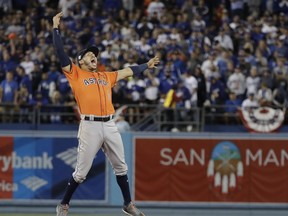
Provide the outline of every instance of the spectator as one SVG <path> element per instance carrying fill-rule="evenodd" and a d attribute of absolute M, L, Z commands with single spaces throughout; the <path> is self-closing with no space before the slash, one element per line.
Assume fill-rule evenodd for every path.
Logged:
<path fill-rule="evenodd" d="M 237 15 L 241 18 L 243 18 L 244 12 L 244 0 L 230 0 L 230 4 L 231 14 L 232 17 L 236 15 Z"/>
<path fill-rule="evenodd" d="M 224 104 L 227 98 L 226 90 L 225 88 L 225 84 L 218 78 L 212 77 L 211 80 L 211 87 L 209 93 L 210 99 L 212 95 L 212 94 L 216 92 L 217 92 L 217 99 L 219 103 Z"/>
<path fill-rule="evenodd" d="M 255 64 L 256 68 L 260 68 L 267 67 L 268 65 L 268 59 L 262 55 L 261 51 L 258 48 L 255 52 Z"/>
<path fill-rule="evenodd" d="M 159 99 L 159 88 L 158 88 L 160 83 L 159 78 L 155 76 L 157 75 L 155 73 L 151 73 L 151 72 L 147 70 L 146 75 L 145 81 L 144 79 L 146 85 L 144 95 L 145 93 L 145 99 L 147 104 L 157 104 L 157 100 Z"/>
<path fill-rule="evenodd" d="M 262 27 L 261 32 L 265 34 L 270 34 L 275 35 L 278 29 L 277 28 L 274 24 L 273 21 L 273 17 L 270 16 L 265 19 Z"/>
<path fill-rule="evenodd" d="M 286 65 L 285 64 L 285 58 L 281 57 L 282 58 L 277 58 L 276 60 L 276 64 L 273 70 L 273 74 L 275 78 L 276 83 L 282 80 L 284 80 L 288 81 L 288 66 Z"/>
<path fill-rule="evenodd" d="M 15 108 L 16 112 L 18 112 L 19 116 L 19 120 L 18 118 L 19 123 L 28 123 L 32 120 L 29 114 L 30 111 L 31 113 L 31 110 L 29 106 L 29 103 L 32 98 L 32 96 L 29 92 L 27 86 L 23 85 L 21 86 L 20 86 L 19 90 L 17 93 L 16 104 L 17 104 Z"/>
<path fill-rule="evenodd" d="M 34 70 L 34 66 L 35 66 L 33 61 L 32 61 L 29 53 L 27 53 L 24 58 L 22 62 L 20 63 L 20 67 L 21 65 L 24 69 L 26 74 L 29 75 L 30 75 L 33 70 Z"/>
<path fill-rule="evenodd" d="M 90 41 L 89 44 L 93 44 L 93 45 L 97 46 L 97 48 L 101 51 L 99 52 L 103 52 L 105 49 L 105 47 L 102 42 L 102 37 L 100 32 L 98 31 L 96 31 Z"/>
<path fill-rule="evenodd" d="M 278 1 L 278 9 L 279 11 L 277 12 L 283 13 L 287 15 L 288 13 L 288 4 L 287 0 L 280 0 L 282 1 Z"/>
<path fill-rule="evenodd" d="M 131 103 L 138 103 L 143 101 L 143 96 L 145 88 L 145 82 L 138 76 L 134 76 L 134 77 L 128 80 L 127 87 L 128 92 L 131 97 Z"/>
<path fill-rule="evenodd" d="M 182 125 L 178 125 L 178 122 L 188 118 L 187 114 L 188 114 L 189 107 L 187 107 L 187 103 L 189 105 L 191 96 L 189 91 L 184 85 L 182 81 L 180 81 L 170 89 L 167 94 L 165 98 L 164 105 L 163 103 L 164 108 L 167 108 L 166 112 L 167 116 L 167 120 L 170 122 L 174 122 L 174 124 L 172 125 L 168 124 L 166 130 L 174 132 L 180 131 L 179 130 L 181 126 Z M 181 110 L 175 110 L 175 108 L 179 108 Z"/>
<path fill-rule="evenodd" d="M 259 76 L 258 75 L 257 66 L 256 68 L 255 66 L 251 68 L 250 73 L 250 77 L 249 75 L 246 79 L 246 83 L 247 95 L 251 93 L 255 93 L 257 92 L 259 87 L 260 87 L 260 81 L 261 81 Z"/>
<path fill-rule="evenodd" d="M 61 74 L 60 74 L 56 82 L 56 88 L 60 93 L 62 97 L 66 97 L 64 96 L 67 95 L 71 92 L 71 88 L 67 79 L 65 75 L 63 73 Z"/>
<path fill-rule="evenodd" d="M 48 123 L 49 121 L 49 116 L 51 115 L 47 115 L 47 113 L 48 109 L 45 106 L 49 104 L 49 98 L 45 97 L 43 97 L 40 91 L 38 91 L 32 96 L 32 100 L 29 101 L 30 105 L 34 106 L 36 110 L 39 110 L 42 114 L 42 112 L 46 113 L 45 115 L 41 115 L 40 119 L 41 123 Z"/>
<path fill-rule="evenodd" d="M 101 53 L 100 55 L 101 59 L 104 63 L 105 64 L 106 64 L 110 61 L 113 56 L 116 57 L 118 56 L 118 53 L 114 51 L 113 52 L 112 46 L 113 45 L 109 44 L 106 46 L 106 50 Z"/>
<path fill-rule="evenodd" d="M 30 78 L 26 73 L 25 75 L 25 71 L 23 67 L 19 66 L 17 66 L 16 70 L 16 74 L 14 76 L 15 78 L 14 79 L 17 83 L 19 87 L 24 86 L 26 87 L 30 95 L 31 93 L 32 95 L 32 82 Z"/>
<path fill-rule="evenodd" d="M 147 13 L 149 17 L 152 17 L 154 13 L 158 13 L 157 14 L 159 20 L 162 16 L 164 11 L 165 5 L 159 0 L 152 0 L 149 4 L 147 8 Z"/>
<path fill-rule="evenodd" d="M 247 59 L 247 52 L 246 52 L 242 49 L 240 49 L 238 53 L 238 58 L 236 62 L 236 64 L 240 69 L 242 71 L 243 75 L 247 76 L 249 73 L 251 67 L 250 63 L 246 61 Z"/>
<path fill-rule="evenodd" d="M 2 55 L 3 58 L 0 58 L 0 80 L 2 81 L 5 77 L 5 73 L 8 71 L 14 71 L 17 65 L 17 61 L 16 63 L 11 56 L 8 50 L 3 50 Z"/>
<path fill-rule="evenodd" d="M 108 13 L 114 14 L 118 13 L 118 12 L 122 6 L 122 1 L 116 0 L 105 0 L 104 3 L 103 8 L 104 10 L 110 12 Z"/>
<path fill-rule="evenodd" d="M 133 34 L 134 30 L 129 24 L 129 21 L 127 20 L 125 20 L 122 26 L 120 31 L 121 35 L 121 37 L 123 40 L 130 39 L 132 36 L 132 32 Z M 96 45 L 98 48 L 97 44 Z"/>
<path fill-rule="evenodd" d="M 148 17 L 143 17 L 141 21 L 141 22 L 138 23 L 136 27 L 136 32 L 138 33 L 139 37 L 143 37 L 145 32 L 148 32 L 149 36 L 151 36 L 154 26 L 153 25 L 147 18 Z"/>
<path fill-rule="evenodd" d="M 129 79 L 128 80 L 127 85 L 126 87 L 128 95 L 129 95 L 128 98 L 130 104 L 138 104 L 143 103 L 144 99 L 145 83 L 139 76 L 134 76 Z M 128 109 L 129 117 L 130 115 L 129 123 L 131 123 L 140 119 L 140 111 L 139 107 L 136 106 Z"/>
<path fill-rule="evenodd" d="M 52 94 L 51 99 L 51 103 L 53 106 L 49 108 L 48 112 L 51 113 L 50 118 L 50 122 L 55 124 L 56 123 L 60 123 L 62 122 L 62 118 L 61 113 L 63 113 L 64 109 L 63 105 L 63 101 L 61 99 L 61 95 L 59 91 L 55 90 Z"/>
<path fill-rule="evenodd" d="M 219 34 L 215 37 L 214 38 L 214 42 L 215 42 L 219 43 L 221 47 L 229 50 L 233 51 L 234 49 L 233 43 L 231 37 L 226 33 L 224 28 L 220 28 L 220 30 Z"/>
<path fill-rule="evenodd" d="M 194 14 L 198 14 L 202 17 L 203 17 L 206 22 L 208 21 L 209 17 L 209 9 L 205 4 L 205 0 L 199 0 L 198 3 L 199 4 L 195 7 L 194 8 Z"/>
<path fill-rule="evenodd" d="M 5 122 L 12 122 L 13 120 L 14 109 L 13 105 L 17 105 L 17 100 L 18 86 L 17 82 L 13 80 L 13 72 L 11 71 L 7 71 L 6 74 L 6 78 L 1 82 L 0 87 L 0 100 L 2 104 L 5 104 L 2 111 L 3 111 L 2 117 L 3 117 L 2 121 Z"/>
<path fill-rule="evenodd" d="M 207 97 L 206 86 L 205 78 L 201 70 L 200 64 L 195 68 L 194 75 L 197 81 L 197 106 L 199 107 L 203 107 L 204 102 L 205 102 Z"/>
<path fill-rule="evenodd" d="M 192 71 L 187 71 L 184 75 L 183 79 L 184 85 L 189 91 L 191 96 L 190 101 L 190 105 L 189 103 L 188 108 L 191 107 L 196 107 L 198 103 L 198 96 L 197 91 L 198 93 L 198 83 L 196 79 L 193 75 Z"/>
<path fill-rule="evenodd" d="M 194 71 L 198 65 L 201 65 L 202 61 L 200 54 L 200 53 L 197 52 L 197 49 L 193 51 L 190 54 L 190 58 L 188 58 L 187 63 L 187 70 L 190 71 Z M 201 67 L 200 68 L 201 70 Z"/>
<path fill-rule="evenodd" d="M 16 100 L 17 96 L 18 85 L 16 81 L 14 81 L 14 75 L 12 71 L 8 71 L 7 70 L 6 77 L 1 83 L 0 88 L 0 97 L 1 103 L 16 104 Z"/>
<path fill-rule="evenodd" d="M 274 48 L 275 49 L 274 54 L 276 58 L 288 56 L 288 49 L 286 44 L 285 46 L 286 35 L 282 35 L 277 38 L 276 44 Z"/>
<path fill-rule="evenodd" d="M 170 62 L 170 66 L 168 62 L 165 67 L 164 70 L 164 74 L 161 78 L 160 76 L 160 83 L 159 87 L 160 97 L 163 99 L 169 91 L 178 81 L 178 79 L 176 77 L 172 76 L 172 65 Z M 161 101 L 159 102 L 164 102 L 162 101 Z"/>
<path fill-rule="evenodd" d="M 222 49 L 221 53 L 221 57 L 220 55 L 217 60 L 217 64 L 221 78 L 226 84 L 228 72 L 228 66 L 229 62 L 233 63 L 232 62 L 231 52 L 229 50 L 223 49 Z"/>
<path fill-rule="evenodd" d="M 248 111 L 255 108 L 259 107 L 259 104 L 256 98 L 255 99 L 255 94 L 253 93 L 249 93 L 247 98 L 243 101 L 241 105 L 242 109 L 248 110 Z"/>
<path fill-rule="evenodd" d="M 42 72 L 41 80 L 38 87 L 38 92 L 40 92 L 41 96 L 41 98 L 38 98 L 37 96 L 37 100 L 45 101 L 45 104 L 47 100 L 49 104 L 51 102 L 51 98 L 56 88 L 55 82 L 48 80 L 48 74 L 49 73 L 45 72 L 43 74 Z"/>
<path fill-rule="evenodd" d="M 236 67 L 233 74 L 229 76 L 227 83 L 227 86 L 230 92 L 234 92 L 239 100 L 244 98 L 244 94 L 246 90 L 246 85 L 245 81 L 246 79 L 241 70 L 239 66 L 236 66 Z"/>
<path fill-rule="evenodd" d="M 34 49 L 36 45 L 33 35 L 33 33 L 32 32 L 28 32 L 28 34 L 27 32 L 24 39 L 23 48 L 22 46 L 23 50 L 22 49 L 23 53 L 29 54 L 30 59 L 31 57 L 30 55 L 31 53 Z"/>
<path fill-rule="evenodd" d="M 30 76 L 27 75 L 31 81 L 32 85 L 32 94 L 34 94 L 38 88 L 39 84 L 41 81 L 42 71 L 40 67 L 39 63 L 37 63 L 34 65 L 34 69 L 31 73 Z"/>
<path fill-rule="evenodd" d="M 258 45 L 260 40 L 264 41 L 265 39 L 265 34 L 261 32 L 261 23 L 259 22 L 255 22 L 254 24 L 253 22 L 251 33 L 251 37 L 255 44 Z"/>
<path fill-rule="evenodd" d="M 58 79 L 59 79 L 60 73 L 57 68 L 57 65 L 53 62 L 51 63 L 47 76 L 48 74 L 48 80 L 52 82 L 57 83 Z"/>
<path fill-rule="evenodd" d="M 173 65 L 173 68 L 172 75 L 178 79 L 185 73 L 186 69 L 186 65 L 184 60 L 182 56 L 183 56 L 180 50 L 176 50 L 171 53 L 171 57 L 170 60 Z"/>
<path fill-rule="evenodd" d="M 273 76 L 271 72 L 269 71 L 268 67 L 264 67 L 262 68 L 261 69 L 261 79 L 260 83 L 265 83 L 269 89 L 274 89 L 275 85 L 275 81 Z"/>
<path fill-rule="evenodd" d="M 202 63 L 201 67 L 201 71 L 202 70 L 206 80 L 206 84 L 207 92 L 211 91 L 210 90 L 210 86 L 211 84 L 210 82 L 212 77 L 215 78 L 219 78 L 220 76 L 220 75 L 218 71 L 217 63 L 215 54 L 216 56 L 215 52 L 211 52 L 206 60 Z"/>
<path fill-rule="evenodd" d="M 272 101 L 274 106 L 281 108 L 286 108 L 287 106 L 287 101 L 288 97 L 287 90 L 287 82 L 283 81 L 281 81 L 279 86 L 273 90 L 273 101 Z"/>
<path fill-rule="evenodd" d="M 198 13 L 196 12 L 194 15 L 194 20 L 193 18 L 191 25 L 192 23 L 192 30 L 195 31 L 204 31 L 206 26 L 206 22 L 202 19 L 202 16 Z"/>
<path fill-rule="evenodd" d="M 239 119 L 238 118 L 238 110 L 241 106 L 242 102 L 242 100 L 240 100 L 234 92 L 230 92 L 229 95 L 229 99 L 225 101 L 225 120 L 226 124 L 231 123 L 237 123 Z"/>
<path fill-rule="evenodd" d="M 270 106 L 273 98 L 272 97 L 272 90 L 268 88 L 268 87 L 266 83 L 261 83 L 261 86 L 257 93 L 257 98 L 260 105 L 261 106 Z"/>
<path fill-rule="evenodd" d="M 188 119 L 185 120 L 190 120 L 195 122 L 199 122 L 200 117 L 199 114 L 195 108 L 197 108 L 198 104 L 198 83 L 196 79 L 193 75 L 192 71 L 187 71 L 184 75 L 183 79 L 184 85 L 189 91 L 191 98 L 190 96 L 189 102 L 187 99 L 185 106 L 185 108 L 189 110 L 187 115 Z M 187 125 L 186 130 L 188 131 L 192 131 L 193 126 L 191 125 Z"/>
<path fill-rule="evenodd" d="M 70 9 L 76 4 L 77 0 L 59 0 L 58 7 L 63 13 L 63 16 L 64 18 L 68 16 L 68 10 Z"/>

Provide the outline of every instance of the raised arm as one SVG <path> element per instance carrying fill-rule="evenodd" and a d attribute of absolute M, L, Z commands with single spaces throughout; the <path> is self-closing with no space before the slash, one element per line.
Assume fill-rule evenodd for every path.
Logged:
<path fill-rule="evenodd" d="M 143 72 L 147 69 L 157 68 L 156 67 L 156 66 L 159 62 L 159 59 L 156 55 L 155 57 L 151 59 L 146 63 L 139 65 L 135 66 L 131 66 L 129 67 L 118 71 L 118 75 L 117 80 L 118 81 L 127 77 L 131 76 L 135 74 L 139 74 Z"/>
<path fill-rule="evenodd" d="M 63 15 L 62 11 L 53 17 L 53 43 L 60 62 L 61 66 L 64 71 L 69 73 L 71 69 L 71 61 L 69 57 L 64 51 L 63 43 L 62 42 L 60 33 L 58 28 L 60 23 L 60 20 Z"/>

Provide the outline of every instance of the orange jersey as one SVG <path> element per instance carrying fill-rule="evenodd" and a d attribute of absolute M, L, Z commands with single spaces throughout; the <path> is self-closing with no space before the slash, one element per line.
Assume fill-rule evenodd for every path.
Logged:
<path fill-rule="evenodd" d="M 80 113 L 86 115 L 107 116 L 115 113 L 114 107 L 112 103 L 112 93 L 111 88 L 116 84 L 118 72 L 91 72 L 85 71 L 80 68 L 72 63 L 71 73 L 64 72 L 69 82 L 73 92 L 75 98 L 79 107 Z"/>

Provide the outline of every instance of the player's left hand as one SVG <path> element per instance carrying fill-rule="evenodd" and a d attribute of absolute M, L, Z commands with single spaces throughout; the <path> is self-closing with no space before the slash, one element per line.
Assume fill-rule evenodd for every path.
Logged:
<path fill-rule="evenodd" d="M 53 17 L 53 28 L 58 28 L 60 23 L 60 20 L 63 15 L 63 12 L 61 12 L 57 14 Z"/>
<path fill-rule="evenodd" d="M 158 56 L 153 57 L 155 58 L 150 59 L 147 63 L 149 69 L 156 68 L 156 66 L 159 62 L 160 61 L 158 57 Z"/>

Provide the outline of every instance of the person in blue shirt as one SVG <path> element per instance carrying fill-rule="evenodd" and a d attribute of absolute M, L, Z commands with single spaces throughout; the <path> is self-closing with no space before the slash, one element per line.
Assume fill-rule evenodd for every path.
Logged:
<path fill-rule="evenodd" d="M 172 75 L 172 71 L 168 64 L 167 64 L 164 69 L 164 74 L 158 79 L 160 79 L 160 83 L 159 88 L 160 96 L 162 99 L 165 98 L 166 95 L 170 89 L 172 89 L 173 86 L 177 84 L 178 80 L 178 79 L 173 76 Z"/>
<path fill-rule="evenodd" d="M 6 106 L 3 107 L 3 122 L 12 122 L 13 120 L 14 109 L 14 105 L 16 105 L 16 101 L 17 97 L 18 86 L 17 82 L 13 79 L 13 72 L 11 71 L 7 71 L 6 75 L 6 79 L 3 80 L 0 85 L 0 99 L 2 104 Z"/>
<path fill-rule="evenodd" d="M 57 85 L 57 89 L 58 89 L 61 95 L 65 95 L 70 93 L 71 92 L 71 88 L 69 83 L 65 75 L 65 74 L 62 73 L 58 78 L 56 85 Z"/>
<path fill-rule="evenodd" d="M 17 89 L 18 91 L 18 86 L 17 82 L 13 79 L 14 77 L 14 75 L 12 71 L 8 71 L 6 74 L 6 79 L 5 79 L 1 82 L 0 89 L 0 98 L 2 103 L 8 103 L 12 104 L 15 103 L 16 99 Z"/>
<path fill-rule="evenodd" d="M 13 76 L 15 77 L 14 80 L 18 83 L 19 89 L 21 86 L 25 86 L 27 89 L 29 94 L 32 94 L 32 80 L 31 80 L 29 75 L 25 74 L 25 69 L 21 66 L 20 65 L 16 67 L 16 74 Z"/>
<path fill-rule="evenodd" d="M 4 50 L 2 53 L 2 59 L 1 56 L 1 52 L 0 55 L 0 80 L 1 82 L 4 78 L 5 80 L 5 73 L 8 71 L 14 71 L 17 65 L 17 63 L 12 59 L 10 54 L 8 50 Z"/>
<path fill-rule="evenodd" d="M 236 94 L 234 92 L 230 92 L 229 95 L 229 99 L 225 101 L 225 120 L 226 124 L 232 123 L 230 122 L 237 123 L 239 121 L 238 116 L 238 111 L 239 107 L 241 107 L 242 102 L 241 100 L 237 98 Z"/>
<path fill-rule="evenodd" d="M 56 83 L 58 79 L 61 74 L 58 69 L 56 63 L 54 63 L 52 62 L 49 69 L 48 74 L 48 80 L 53 82 Z"/>
<path fill-rule="evenodd" d="M 51 96 L 56 87 L 56 85 L 52 80 L 51 82 L 48 78 L 48 73 L 46 72 L 44 73 L 42 73 L 41 80 L 40 84 L 39 82 L 38 90 L 41 94 L 43 99 L 47 100 L 47 101 L 51 102 Z"/>

